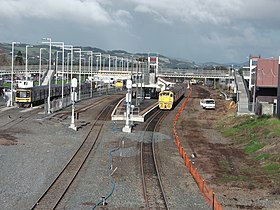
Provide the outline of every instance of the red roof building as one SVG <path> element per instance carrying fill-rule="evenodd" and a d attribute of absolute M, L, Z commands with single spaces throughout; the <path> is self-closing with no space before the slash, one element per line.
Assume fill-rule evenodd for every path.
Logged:
<path fill-rule="evenodd" d="M 259 58 L 257 62 L 256 73 L 256 87 L 262 88 L 260 87 L 269 88 L 277 88 L 278 84 L 278 69 L 279 63 L 278 59 L 269 59 Z"/>

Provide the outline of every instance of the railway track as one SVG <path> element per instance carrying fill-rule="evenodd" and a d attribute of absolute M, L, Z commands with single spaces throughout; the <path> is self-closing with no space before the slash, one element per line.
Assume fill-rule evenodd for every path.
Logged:
<path fill-rule="evenodd" d="M 112 97 L 113 96 L 108 96 L 106 97 L 101 99 L 93 103 L 80 108 L 77 108 L 75 112 L 77 113 L 81 113 L 94 108 L 101 104 L 102 103 L 106 101 L 109 101 Z M 71 111 L 66 111 L 68 112 L 62 112 L 56 113 L 49 117 L 49 120 L 53 119 L 62 120 L 70 116 L 71 115 Z"/>
<path fill-rule="evenodd" d="M 38 113 L 38 109 L 34 109 L 28 112 L 20 113 L 19 116 L 14 116 L 16 115 L 10 116 L 12 115 L 7 115 L 8 120 L 4 124 L 0 125 L 0 129 L 3 131 L 7 130 L 15 126 L 16 125 L 24 122 L 33 116 Z"/>
<path fill-rule="evenodd" d="M 149 141 L 149 143 L 142 142 L 140 146 L 140 162 L 142 178 L 143 190 L 145 202 L 148 209 L 169 209 L 167 199 L 163 187 L 158 167 L 158 162 L 156 158 L 155 142 L 153 137 L 153 133 L 156 129 L 160 121 L 165 117 L 166 113 L 160 110 L 158 110 L 151 118 L 148 122 L 145 129 L 145 133 L 144 138 L 145 138 L 145 142 Z"/>
<path fill-rule="evenodd" d="M 110 116 L 111 110 L 112 112 L 113 107 L 119 99 L 113 101 L 106 106 L 105 106 L 96 119 L 92 124 L 92 126 L 90 129 L 83 142 L 76 152 L 71 158 L 66 165 L 46 190 L 40 197 L 32 207 L 31 209 L 56 209 L 66 193 L 69 189 L 74 180 L 77 176 L 83 165 L 94 147 L 101 132 L 105 122 Z"/>

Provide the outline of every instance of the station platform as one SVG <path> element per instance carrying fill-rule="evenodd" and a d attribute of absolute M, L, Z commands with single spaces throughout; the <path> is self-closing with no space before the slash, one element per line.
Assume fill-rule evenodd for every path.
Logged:
<path fill-rule="evenodd" d="M 130 120 L 136 122 L 144 122 L 145 120 L 149 115 L 152 111 L 158 108 L 158 100 L 156 99 L 145 99 L 141 101 L 140 99 L 139 104 L 141 105 L 137 106 L 133 105 L 136 104 L 136 100 L 134 99 L 132 99 L 132 104 L 131 111 Z M 123 98 L 117 105 L 113 111 L 111 115 L 111 120 L 116 121 L 125 121 L 126 119 L 126 111 L 125 98 Z"/>

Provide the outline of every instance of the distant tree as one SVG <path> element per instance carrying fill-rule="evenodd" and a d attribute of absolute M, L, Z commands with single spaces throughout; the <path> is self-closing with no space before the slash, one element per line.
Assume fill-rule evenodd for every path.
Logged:
<path fill-rule="evenodd" d="M 19 52 L 16 54 L 15 63 L 15 65 L 24 65 L 25 64 L 23 58 L 22 52 L 21 51 L 17 51 Z"/>
<path fill-rule="evenodd" d="M 9 64 L 9 62 L 7 57 L 7 53 L 6 53 L 2 50 L 0 50 L 0 66 L 10 65 Z"/>
<path fill-rule="evenodd" d="M 135 60 L 142 62 L 147 62 L 149 60 L 145 57 L 140 57 Z"/>

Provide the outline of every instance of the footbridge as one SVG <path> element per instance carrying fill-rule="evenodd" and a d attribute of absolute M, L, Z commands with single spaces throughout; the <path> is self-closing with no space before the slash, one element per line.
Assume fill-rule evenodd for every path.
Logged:
<path fill-rule="evenodd" d="M 199 78 L 204 79 L 208 78 L 211 79 L 234 79 L 234 77 L 229 70 L 214 70 L 192 69 L 181 69 L 161 68 L 157 74 L 156 77 L 173 78 Z M 58 71 L 52 70 L 55 74 L 60 75 L 64 74 L 67 78 L 70 74 L 75 75 L 79 74 L 84 75 L 88 75 L 111 76 L 120 76 L 124 77 L 125 76 L 129 77 L 136 74 L 140 75 L 142 74 L 146 75 L 149 74 L 147 69 L 142 69 L 142 71 L 138 70 L 135 68 L 126 68 L 125 70 L 121 68 L 117 68 L 113 70 L 106 67 L 101 68 L 103 69 L 95 69 L 91 71 L 88 67 L 79 69 L 79 66 L 73 66 L 72 71 L 67 71 L 67 67 L 63 70 L 65 71 L 61 71 L 61 67 Z M 24 66 L 14 66 L 13 70 L 13 74 L 19 76 L 24 76 L 27 74 L 32 75 L 36 75 L 40 74 L 45 76 L 48 70 L 48 66 L 42 66 L 41 71 L 37 65 L 29 65 L 27 71 Z M 5 74 L 8 78 L 12 71 L 10 66 L 0 66 L 0 75 L 2 78 Z"/>

